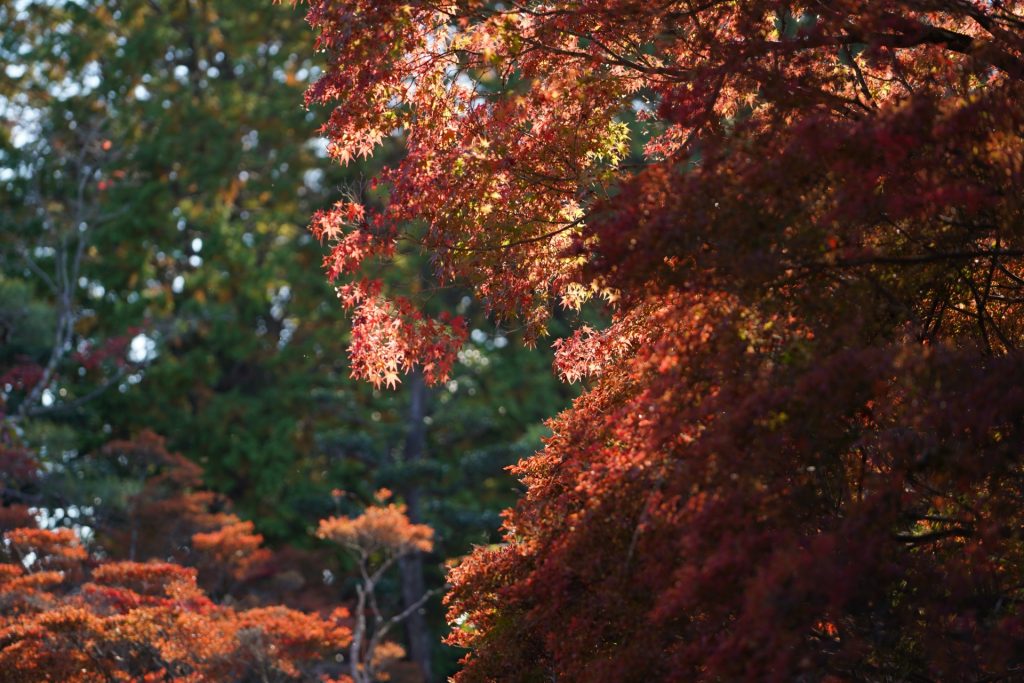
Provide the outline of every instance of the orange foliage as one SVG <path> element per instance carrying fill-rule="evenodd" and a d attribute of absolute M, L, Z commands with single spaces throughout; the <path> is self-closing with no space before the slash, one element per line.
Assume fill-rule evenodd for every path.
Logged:
<path fill-rule="evenodd" d="M 69 532 L 20 529 L 4 535 L 6 540 L 21 551 L 28 548 L 39 557 L 31 566 L 62 566 L 66 570 L 28 573 L 21 564 L 0 564 L 0 668 L 5 682 L 26 683 L 49 680 L 83 683 L 115 681 L 219 681 L 308 679 L 316 669 L 326 671 L 321 662 L 333 662 L 334 655 L 350 641 L 350 630 L 340 622 L 347 615 L 343 610 L 325 618 L 279 607 L 239 610 L 211 602 L 196 583 L 196 570 L 166 563 L 100 562 L 90 572 L 85 552 Z M 72 581 L 73 569 L 83 572 L 86 579 Z"/>
<path fill-rule="evenodd" d="M 149 431 L 144 431 L 131 440 L 115 441 L 104 446 L 99 456 L 115 463 L 126 476 L 138 477 L 143 483 L 142 490 L 128 501 L 127 520 L 118 520 L 97 530 L 104 544 L 114 556 L 145 558 L 155 557 L 183 559 L 180 549 L 189 547 L 194 534 L 213 532 L 241 521 L 229 511 L 229 502 L 212 492 L 203 489 L 202 468 L 181 454 L 167 450 L 165 438 Z"/>
<path fill-rule="evenodd" d="M 338 543 L 356 552 L 371 555 L 378 552 L 396 556 L 416 551 L 429 552 L 433 549 L 433 530 L 427 525 L 412 523 L 406 515 L 406 507 L 402 504 L 390 504 L 386 506 L 376 505 L 368 508 L 356 518 L 336 517 L 321 520 L 317 533 L 319 537 Z"/>
<path fill-rule="evenodd" d="M 235 521 L 209 533 L 197 533 L 192 536 L 193 549 L 211 563 L 219 567 L 228 569 L 234 578 L 242 579 L 248 576 L 254 568 L 266 562 L 271 556 L 270 551 L 262 548 L 263 536 L 255 533 L 253 521 Z"/>
<path fill-rule="evenodd" d="M 75 566 L 87 557 L 86 551 L 80 544 L 74 532 L 69 529 L 46 530 L 33 528 L 20 528 L 5 533 L 4 538 L 10 545 L 10 549 L 22 561 L 36 567 L 48 569 L 67 569 Z"/>
<path fill-rule="evenodd" d="M 433 548 L 433 529 L 426 525 L 411 523 L 404 504 L 383 504 L 393 496 L 390 490 L 383 488 L 375 494 L 376 504 L 367 508 L 355 518 L 335 517 L 321 520 L 317 534 L 321 538 L 340 544 L 354 557 L 359 567 L 360 579 L 356 587 L 357 598 L 353 616 L 354 627 L 348 662 L 352 680 L 356 683 L 368 683 L 387 679 L 386 669 L 404 655 L 404 649 L 396 643 L 384 639 L 392 628 L 400 623 L 429 599 L 433 592 L 425 593 L 417 603 L 392 616 L 382 613 L 376 594 L 379 583 L 389 568 L 402 557 L 417 552 L 430 552 Z"/>

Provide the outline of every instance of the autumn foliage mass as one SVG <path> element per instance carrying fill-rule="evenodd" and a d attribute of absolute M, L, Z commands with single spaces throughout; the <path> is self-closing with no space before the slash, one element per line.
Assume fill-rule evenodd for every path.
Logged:
<path fill-rule="evenodd" d="M 463 332 L 459 320 L 430 317 L 405 293 L 363 276 L 368 262 L 393 262 L 412 244 L 428 253 L 437 283 L 467 282 L 498 320 L 524 325 L 528 340 L 541 336 L 553 311 L 603 299 L 612 320 L 557 341 L 556 371 L 565 379 L 586 381 L 587 391 L 553 421 L 545 449 L 515 465 L 527 493 L 505 519 L 503 545 L 479 548 L 454 570 L 448 602 L 452 642 L 470 649 L 458 681 L 849 680 L 1010 680 L 1024 668 L 1024 546 L 1021 490 L 1024 246 L 1021 230 L 1024 157 L 1024 3 L 959 1 L 721 2 L 387 2 L 312 0 L 308 14 L 330 68 L 307 92 L 307 104 L 333 107 L 323 131 L 340 163 L 366 157 L 391 136 L 401 136 L 406 153 L 377 179 L 388 196 L 374 208 L 347 199 L 315 217 L 312 231 L 332 247 L 325 264 L 353 318 L 352 373 L 378 384 L 396 384 L 402 371 L 420 365 L 429 379 L 444 378 Z"/>

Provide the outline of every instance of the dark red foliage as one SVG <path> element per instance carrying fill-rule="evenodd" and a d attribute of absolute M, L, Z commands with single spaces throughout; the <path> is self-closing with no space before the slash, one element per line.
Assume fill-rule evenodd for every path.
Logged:
<path fill-rule="evenodd" d="M 416 242 L 432 257 L 438 281 L 466 280 L 499 318 L 520 317 L 532 334 L 541 333 L 552 298 L 573 309 L 597 295 L 611 303 L 613 321 L 605 331 L 586 328 L 558 343 L 557 370 L 566 380 L 588 380 L 589 390 L 555 421 L 545 450 L 515 467 L 528 492 L 506 521 L 506 544 L 476 551 L 453 572 L 449 602 L 456 643 L 472 649 L 458 681 L 853 680 L 1012 680 L 1024 671 L 1024 503 L 1021 499 L 1024 341 L 1024 3 L 938 0 L 656 3 L 625 0 L 538 3 L 311 1 L 309 17 L 331 64 L 307 100 L 336 106 L 324 130 L 339 161 L 367 154 L 387 135 L 400 134 L 409 153 L 383 176 L 391 200 L 380 214 L 340 215 L 313 226 L 332 246 L 333 275 L 351 273 L 368 258 L 388 260 L 402 240 Z M 357 345 L 355 373 L 381 381 L 381 367 L 407 367 L 417 359 L 392 354 L 408 331 L 383 314 L 375 324 L 373 354 Z"/>

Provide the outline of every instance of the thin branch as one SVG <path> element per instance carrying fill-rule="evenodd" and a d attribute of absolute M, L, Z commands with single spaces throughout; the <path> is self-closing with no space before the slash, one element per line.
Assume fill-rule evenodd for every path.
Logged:
<path fill-rule="evenodd" d="M 568 231 L 582 224 L 583 219 L 577 219 L 554 230 L 543 234 L 504 244 L 492 244 L 475 247 L 465 247 L 445 245 L 445 248 L 454 251 L 473 253 L 479 252 L 498 251 L 538 242 L 548 239 Z"/>

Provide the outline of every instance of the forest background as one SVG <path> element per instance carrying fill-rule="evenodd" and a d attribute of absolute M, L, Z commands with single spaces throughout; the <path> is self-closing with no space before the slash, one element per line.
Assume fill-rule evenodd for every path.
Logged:
<path fill-rule="evenodd" d="M 74 529 L 92 551 L 110 559 L 175 559 L 187 565 L 202 564 L 188 533 L 167 531 L 167 517 L 179 515 L 199 490 L 203 515 L 233 510 L 273 553 L 271 559 L 210 584 L 214 600 L 274 601 L 310 610 L 354 600 L 355 565 L 342 551 L 313 537 L 317 521 L 331 514 L 356 514 L 385 486 L 408 506 L 410 517 L 435 529 L 434 551 L 405 558 L 380 589 L 380 599 L 397 612 L 444 584 L 444 561 L 498 540 L 499 513 L 516 499 L 518 486 L 504 468 L 538 448 L 545 418 L 557 413 L 575 392 L 553 376 L 549 351 L 524 349 L 515 331 L 488 321 L 466 293 L 452 288 L 429 293 L 427 299 L 468 319 L 471 336 L 446 384 L 430 388 L 415 374 L 394 392 L 350 380 L 345 351 L 349 325 L 320 267 L 324 247 L 306 230 L 311 216 L 347 193 L 363 193 L 381 166 L 402 153 L 402 140 L 393 137 L 372 161 L 341 167 L 329 160 L 316 131 L 326 114 L 302 106 L 303 91 L 320 73 L 303 10 L 261 1 L 75 2 L 4 0 L 0 6 L 0 431 L 3 531 L 22 525 L 28 509 L 50 527 Z M 446 628 L 436 596 L 406 621 L 412 657 L 438 678 L 455 670 L 456 650 L 440 644 Z M 415 282 L 428 264 L 411 254 L 383 277 Z M 176 452 L 202 470 L 181 480 Z M 28 452 L 38 466 L 17 468 Z"/>

